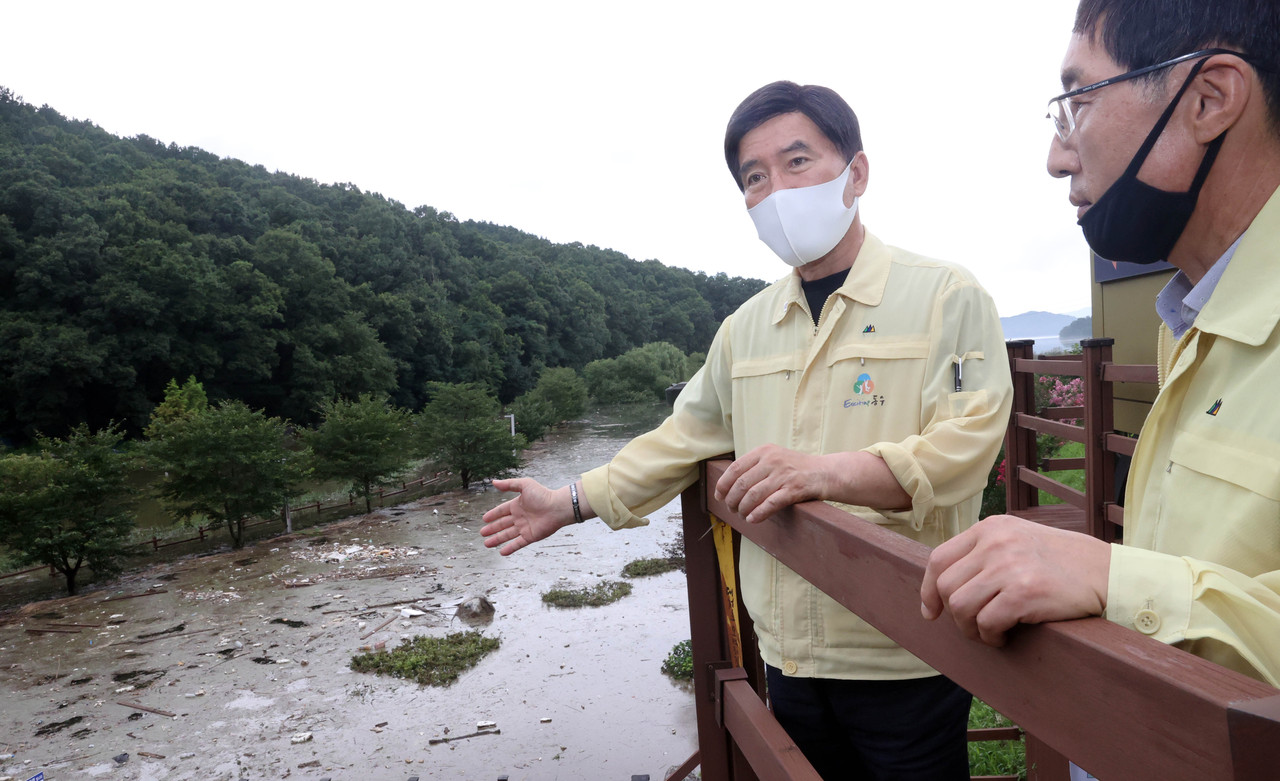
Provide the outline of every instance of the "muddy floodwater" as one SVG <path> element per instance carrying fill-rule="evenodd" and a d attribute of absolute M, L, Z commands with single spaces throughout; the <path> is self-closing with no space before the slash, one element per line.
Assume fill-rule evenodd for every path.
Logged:
<path fill-rule="evenodd" d="M 9 613 L 0 629 L 0 778 L 175 779 L 525 779 L 661 779 L 697 748 L 693 696 L 659 671 L 673 645 L 690 636 L 684 577 L 678 572 L 633 580 L 634 593 L 604 608 L 557 609 L 541 603 L 544 590 L 616 580 L 629 560 L 659 556 L 679 537 L 679 502 L 653 514 L 648 528 L 615 532 L 593 520 L 507 558 L 482 547 L 480 515 L 502 499 L 493 489 L 440 495 L 233 551 L 183 558 L 89 588 L 81 596 L 38 602 Z M 438 636 L 476 628 L 502 645 L 447 689 L 350 671 L 352 655 L 416 635 Z M 628 438 L 660 421 L 663 407 L 606 409 L 538 444 L 522 473 L 558 487 L 608 457 Z M 490 621 L 468 624 L 454 616 L 457 604 L 484 595 L 497 609 Z"/>

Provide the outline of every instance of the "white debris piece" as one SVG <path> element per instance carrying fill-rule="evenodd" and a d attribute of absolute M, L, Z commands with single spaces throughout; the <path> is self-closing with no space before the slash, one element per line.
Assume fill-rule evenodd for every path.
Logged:
<path fill-rule="evenodd" d="M 291 744 L 299 744 L 311 741 L 313 737 L 313 734 L 309 732 L 295 733 L 291 739 Z"/>

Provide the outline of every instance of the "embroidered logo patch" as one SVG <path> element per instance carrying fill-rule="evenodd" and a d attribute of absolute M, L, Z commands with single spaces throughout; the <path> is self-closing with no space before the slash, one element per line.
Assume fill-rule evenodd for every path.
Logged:
<path fill-rule="evenodd" d="M 853 389 L 854 396 L 871 397 L 867 399 L 846 399 L 843 403 L 844 408 L 871 406 L 881 406 L 885 404 L 885 399 L 882 395 L 874 394 L 875 384 L 868 373 L 861 373 L 855 383 Z"/>
<path fill-rule="evenodd" d="M 1217 415 L 1222 405 L 1222 400 L 1218 398 L 1215 402 L 1207 412 L 1208 415 L 1213 416 Z"/>
<path fill-rule="evenodd" d="M 862 333 L 867 334 L 876 332 L 875 325 L 867 325 L 864 329 Z"/>

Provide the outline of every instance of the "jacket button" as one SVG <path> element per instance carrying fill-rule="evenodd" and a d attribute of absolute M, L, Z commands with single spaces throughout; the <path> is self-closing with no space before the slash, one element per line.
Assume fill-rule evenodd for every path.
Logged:
<path fill-rule="evenodd" d="M 1138 631 L 1150 635 L 1158 631 L 1161 623 L 1160 617 L 1154 610 L 1148 609 L 1142 609 L 1135 614 L 1133 622 Z"/>
<path fill-rule="evenodd" d="M 793 660 L 788 660 L 784 662 L 782 669 L 785 675 L 789 676 L 794 675 L 798 672 L 798 665 Z"/>

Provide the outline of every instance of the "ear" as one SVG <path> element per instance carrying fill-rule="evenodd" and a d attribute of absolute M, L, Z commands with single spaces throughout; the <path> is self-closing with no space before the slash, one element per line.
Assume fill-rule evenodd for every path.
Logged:
<path fill-rule="evenodd" d="M 1216 55 L 1208 60 L 1190 88 L 1192 103 L 1192 123 L 1196 141 L 1202 144 L 1207 143 L 1220 135 L 1239 121 L 1250 101 L 1259 99 L 1255 77 L 1250 66 L 1240 58 L 1232 55 Z"/>
<path fill-rule="evenodd" d="M 869 161 L 864 151 L 858 151 L 852 161 L 850 167 L 850 173 L 844 193 L 844 200 L 846 207 L 851 205 L 854 197 L 860 197 L 867 188 L 869 177 Z"/>

